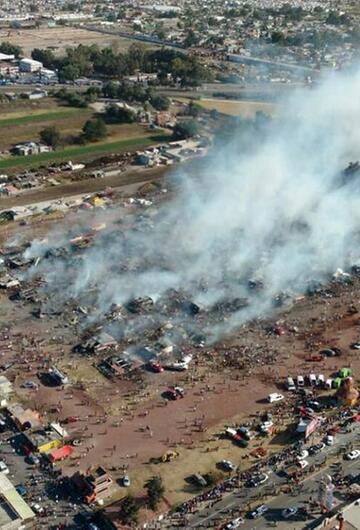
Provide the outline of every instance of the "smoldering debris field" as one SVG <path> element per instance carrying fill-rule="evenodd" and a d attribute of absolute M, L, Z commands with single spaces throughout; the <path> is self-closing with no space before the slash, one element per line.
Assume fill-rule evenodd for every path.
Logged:
<path fill-rule="evenodd" d="M 232 422 L 237 415 L 255 412 L 261 399 L 281 386 L 284 376 L 306 368 L 308 353 L 335 344 L 341 348 L 341 365 L 360 363 L 348 346 L 358 338 L 359 260 L 359 204 L 360 168 L 358 164 L 360 102 L 355 96 L 360 86 L 360 74 L 348 74 L 326 80 L 321 86 L 299 92 L 282 106 L 288 110 L 269 120 L 261 114 L 253 120 L 229 123 L 229 128 L 219 131 L 211 151 L 197 172 L 177 170 L 168 181 L 126 197 L 111 189 L 74 203 L 62 221 L 34 238 L 30 226 L 23 234 L 20 228 L 1 249 L 2 329 L 0 338 L 6 370 L 20 395 L 43 412 L 61 421 L 70 416 L 77 417 L 73 431 L 89 446 L 86 454 L 75 454 L 81 469 L 100 463 L 107 465 L 129 458 L 129 447 L 134 454 L 129 466 L 134 473 L 134 487 L 142 487 L 144 477 L 159 470 L 141 465 L 171 447 L 194 448 L 198 469 L 209 464 L 203 447 L 211 445 L 211 430 Z M 41 373 L 53 363 L 68 375 L 69 384 L 56 390 L 42 384 Z M 169 475 L 161 468 L 171 499 L 182 500 L 188 493 L 173 483 L 173 466 Z M 338 367 L 337 360 L 323 358 L 319 368 L 328 378 Z M 37 391 L 21 385 L 40 374 L 40 382 Z M 183 486 L 185 453 L 179 456 L 178 476 Z M 117 447 L 110 455 L 107 451 L 115 436 Z M 220 441 L 227 455 L 230 450 L 227 441 Z M 167 403 L 174 413 L 163 413 Z M 194 445 L 200 441 L 204 444 L 199 452 Z M 247 391 L 251 380 L 252 399 Z M 149 427 L 144 435 L 144 421 Z M 64 470 L 71 473 L 71 463 Z"/>
<path fill-rule="evenodd" d="M 355 74 L 330 78 L 319 87 L 299 93 L 287 102 L 287 111 L 269 121 L 260 116 L 253 121 L 243 122 L 231 131 L 222 130 L 201 172 L 175 175 L 180 183 L 176 196 L 155 204 L 140 204 L 142 211 L 126 215 L 119 209 L 97 215 L 95 223 L 107 225 L 91 239 L 91 244 L 72 244 L 70 240 L 80 233 L 75 227 L 70 234 L 58 229 L 45 241 L 34 241 L 24 254 L 26 260 L 36 260 L 36 267 L 30 267 L 24 278 L 40 276 L 45 280 L 44 293 L 51 298 L 41 310 L 53 310 L 53 305 L 76 299 L 86 307 L 88 321 L 95 322 L 114 310 L 127 309 L 125 318 L 119 317 L 111 330 L 118 338 L 128 338 L 129 333 L 139 336 L 150 326 L 159 329 L 169 325 L 168 317 L 172 315 L 171 337 L 184 327 L 187 336 L 201 332 L 209 343 L 228 333 L 247 320 L 267 314 L 273 307 L 331 278 L 338 269 L 347 270 L 359 261 L 359 181 L 356 165 L 343 172 L 349 161 L 357 160 L 359 148 L 358 118 L 360 113 L 360 102 L 351 96 L 360 84 L 360 75 Z M 158 330 L 159 336 L 168 334 Z"/>

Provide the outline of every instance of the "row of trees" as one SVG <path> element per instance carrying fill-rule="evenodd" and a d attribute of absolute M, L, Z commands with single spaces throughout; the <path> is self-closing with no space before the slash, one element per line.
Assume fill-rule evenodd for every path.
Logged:
<path fill-rule="evenodd" d="M 102 95 L 107 98 L 114 99 L 121 99 L 128 102 L 138 102 L 142 103 L 149 102 L 153 108 L 159 111 L 169 110 L 170 102 L 169 98 L 155 93 L 151 87 L 145 87 L 138 84 L 132 84 L 124 82 L 118 83 L 111 81 L 104 84 L 102 88 Z"/>
<path fill-rule="evenodd" d="M 152 73 L 157 73 L 160 82 L 166 82 L 170 73 L 175 78 L 179 78 L 184 85 L 192 85 L 197 86 L 203 82 L 211 79 L 211 73 L 193 57 L 189 57 L 179 51 L 165 48 L 154 50 L 150 50 L 141 43 L 133 43 L 126 53 L 117 53 L 110 47 L 100 48 L 96 45 L 87 46 L 81 44 L 73 48 L 67 48 L 64 57 L 56 57 L 52 50 L 35 48 L 31 55 L 33 59 L 42 62 L 44 67 L 57 70 L 61 81 L 72 81 L 79 77 L 95 75 L 112 78 L 120 78 L 133 74 L 139 70 Z M 22 47 L 4 41 L 0 45 L 0 52 L 7 54 L 14 54 L 16 58 L 23 56 Z"/>
<path fill-rule="evenodd" d="M 323 30 L 309 32 L 288 34 L 288 35 L 281 31 L 274 31 L 271 35 L 271 43 L 283 46 L 302 46 L 306 44 L 312 44 L 315 49 L 323 49 L 325 46 L 338 45 L 342 44 L 347 41 L 350 41 L 357 44 L 359 43 L 359 31 L 355 30 L 346 38 L 335 30 L 329 29 L 325 29 Z"/>
<path fill-rule="evenodd" d="M 130 103 L 135 102 L 144 104 L 144 110 L 151 110 L 151 107 L 159 111 L 165 111 L 169 109 L 171 103 L 169 97 L 154 93 L 151 88 L 142 87 L 136 84 L 108 82 L 101 89 L 96 87 L 90 87 L 84 92 L 69 91 L 65 88 L 52 92 L 53 96 L 73 107 L 86 108 L 90 103 L 94 103 L 100 95 L 109 99 L 121 99 Z"/>
<path fill-rule="evenodd" d="M 182 84 L 188 86 L 197 86 L 205 81 L 210 80 L 211 76 L 207 69 L 193 57 L 189 57 L 179 51 L 171 49 L 164 49 L 150 50 L 141 43 L 133 43 L 126 53 L 117 53 L 110 47 L 100 48 L 96 45 L 87 46 L 82 44 L 74 48 L 67 48 L 65 56 L 58 58 L 50 49 L 33 49 L 32 58 L 43 63 L 46 68 L 57 69 L 60 81 L 72 81 L 80 77 L 95 75 L 107 78 L 120 78 L 133 74 L 139 70 L 144 72 L 157 73 L 160 82 L 167 82 L 169 73 L 175 79 L 179 79 Z"/>

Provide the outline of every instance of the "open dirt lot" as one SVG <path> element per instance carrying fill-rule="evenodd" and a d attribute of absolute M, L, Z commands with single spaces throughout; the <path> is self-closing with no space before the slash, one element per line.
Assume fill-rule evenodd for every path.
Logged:
<path fill-rule="evenodd" d="M 5 40 L 13 44 L 21 46 L 26 56 L 29 56 L 34 48 L 50 48 L 59 55 L 63 54 L 66 47 L 74 47 L 80 44 L 87 45 L 97 44 L 102 47 L 111 46 L 115 48 L 119 52 L 127 50 L 132 41 L 124 38 L 108 35 L 73 27 L 59 27 L 51 28 L 44 26 L 37 29 L 33 28 L 29 29 L 11 30 L 12 31 L 4 30 L 0 31 L 0 41 Z"/>
<path fill-rule="evenodd" d="M 211 99 L 207 99 L 203 98 L 197 102 L 200 106 L 208 110 L 212 110 L 214 109 L 221 113 L 229 115 L 248 117 L 252 117 L 257 112 L 263 112 L 267 114 L 272 115 L 275 110 L 275 106 L 270 103 L 261 102 L 241 101 L 235 101 Z"/>
<path fill-rule="evenodd" d="M 216 110 L 220 113 L 233 116 L 252 117 L 258 112 L 263 112 L 269 115 L 275 114 L 276 109 L 276 105 L 272 103 L 253 101 L 241 101 L 221 99 L 206 98 L 195 100 L 195 103 L 205 109 L 210 110 Z M 175 101 L 178 101 L 182 103 L 188 103 L 194 100 L 193 98 L 175 97 Z"/>

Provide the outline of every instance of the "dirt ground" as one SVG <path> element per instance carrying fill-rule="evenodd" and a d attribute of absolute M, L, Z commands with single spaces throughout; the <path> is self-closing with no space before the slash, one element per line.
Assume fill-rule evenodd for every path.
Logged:
<path fill-rule="evenodd" d="M 142 490 L 145 480 L 155 474 L 163 477 L 168 503 L 182 502 L 196 491 L 185 480 L 193 473 L 215 471 L 217 462 L 225 457 L 241 467 L 246 465 L 248 450 L 241 449 L 219 435 L 226 426 L 235 425 L 271 409 L 278 417 L 277 425 L 280 430 L 272 441 L 256 440 L 250 444 L 249 450 L 261 444 L 269 444 L 269 450 L 275 450 L 288 439 L 281 435 L 281 424 L 289 397 L 278 407 L 266 404 L 266 396 L 271 392 L 283 390 L 286 376 L 313 372 L 330 377 L 342 366 L 350 366 L 357 378 L 360 371 L 360 360 L 357 352 L 348 346 L 359 337 L 359 314 L 348 312 L 350 305 L 360 308 L 360 280 L 355 278 L 353 285 L 333 285 L 331 298 L 318 295 L 297 300 L 291 307 L 279 310 L 272 320 L 282 320 L 287 333 L 281 336 L 269 335 L 261 321 L 242 326 L 235 334 L 210 347 L 193 351 L 194 360 L 187 372 L 150 373 L 143 367 L 132 380 L 120 379 L 107 380 L 94 367 L 94 357 L 85 358 L 70 351 L 78 339 L 77 330 L 55 316 L 40 319 L 33 317 L 31 305 L 20 302 L 10 302 L 5 293 L 0 296 L 0 340 L 1 362 L 16 361 L 5 373 L 14 383 L 17 397 L 21 402 L 38 409 L 48 420 L 63 420 L 71 415 L 80 419 L 66 426 L 70 434 L 82 440 L 82 445 L 76 448 L 71 459 L 63 463 L 63 473 L 71 474 L 78 469 L 85 471 L 89 466 L 103 464 L 115 478 L 120 478 L 126 468 L 132 480 L 130 491 L 136 494 Z M 22 388 L 23 381 L 32 380 L 39 382 L 37 374 L 53 363 L 69 375 L 70 383 L 63 388 L 40 384 L 38 391 Z M 323 359 L 322 363 L 310 363 L 305 360 L 309 353 L 334 344 L 342 349 L 341 357 Z M 177 401 L 166 401 L 161 394 L 174 383 L 185 388 L 185 397 Z M 179 452 L 179 457 L 171 463 L 154 463 L 165 451 L 174 449 Z M 247 362 L 241 362 L 241 354 L 244 350 L 248 353 Z M 120 494 L 125 495 L 128 490 L 121 489 Z"/>
<path fill-rule="evenodd" d="M 80 44 L 87 45 L 97 44 L 102 47 L 111 46 L 119 52 L 125 52 L 133 41 L 123 38 L 111 35 L 107 35 L 79 28 L 62 26 L 51 28 L 42 25 L 39 29 L 31 28 L 31 29 L 9 30 L 4 30 L 0 31 L 0 41 L 6 41 L 21 46 L 26 56 L 30 56 L 31 52 L 34 48 L 49 48 L 59 55 L 63 54 L 66 47 L 74 47 Z"/>
<path fill-rule="evenodd" d="M 265 113 L 271 115 L 275 112 L 275 105 L 270 103 L 262 102 L 223 100 L 202 98 L 195 103 L 208 110 L 216 110 L 221 113 L 224 114 L 236 116 L 251 117 L 260 111 Z M 184 101 L 186 98 L 177 98 L 175 99 Z"/>

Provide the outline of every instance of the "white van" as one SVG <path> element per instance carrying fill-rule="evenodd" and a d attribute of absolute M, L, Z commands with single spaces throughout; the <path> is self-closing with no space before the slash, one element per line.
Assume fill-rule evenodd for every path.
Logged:
<path fill-rule="evenodd" d="M 288 377 L 287 380 L 286 387 L 288 391 L 295 391 L 296 389 L 294 381 L 292 377 Z"/>
<path fill-rule="evenodd" d="M 297 377 L 297 386 L 301 388 L 304 387 L 304 380 L 303 376 L 299 375 Z"/>
<path fill-rule="evenodd" d="M 325 385 L 325 379 L 323 374 L 319 374 L 317 377 L 317 385 L 321 387 L 324 387 Z"/>
<path fill-rule="evenodd" d="M 328 378 L 325 383 L 325 388 L 328 389 L 332 389 L 332 379 L 330 378 Z"/>
<path fill-rule="evenodd" d="M 311 386 L 315 386 L 316 384 L 316 375 L 312 373 L 312 374 L 309 375 L 309 382 Z"/>
<path fill-rule="evenodd" d="M 268 402 L 271 403 L 272 403 L 283 400 L 284 398 L 285 397 L 281 394 L 277 393 L 272 393 L 268 395 Z"/>

